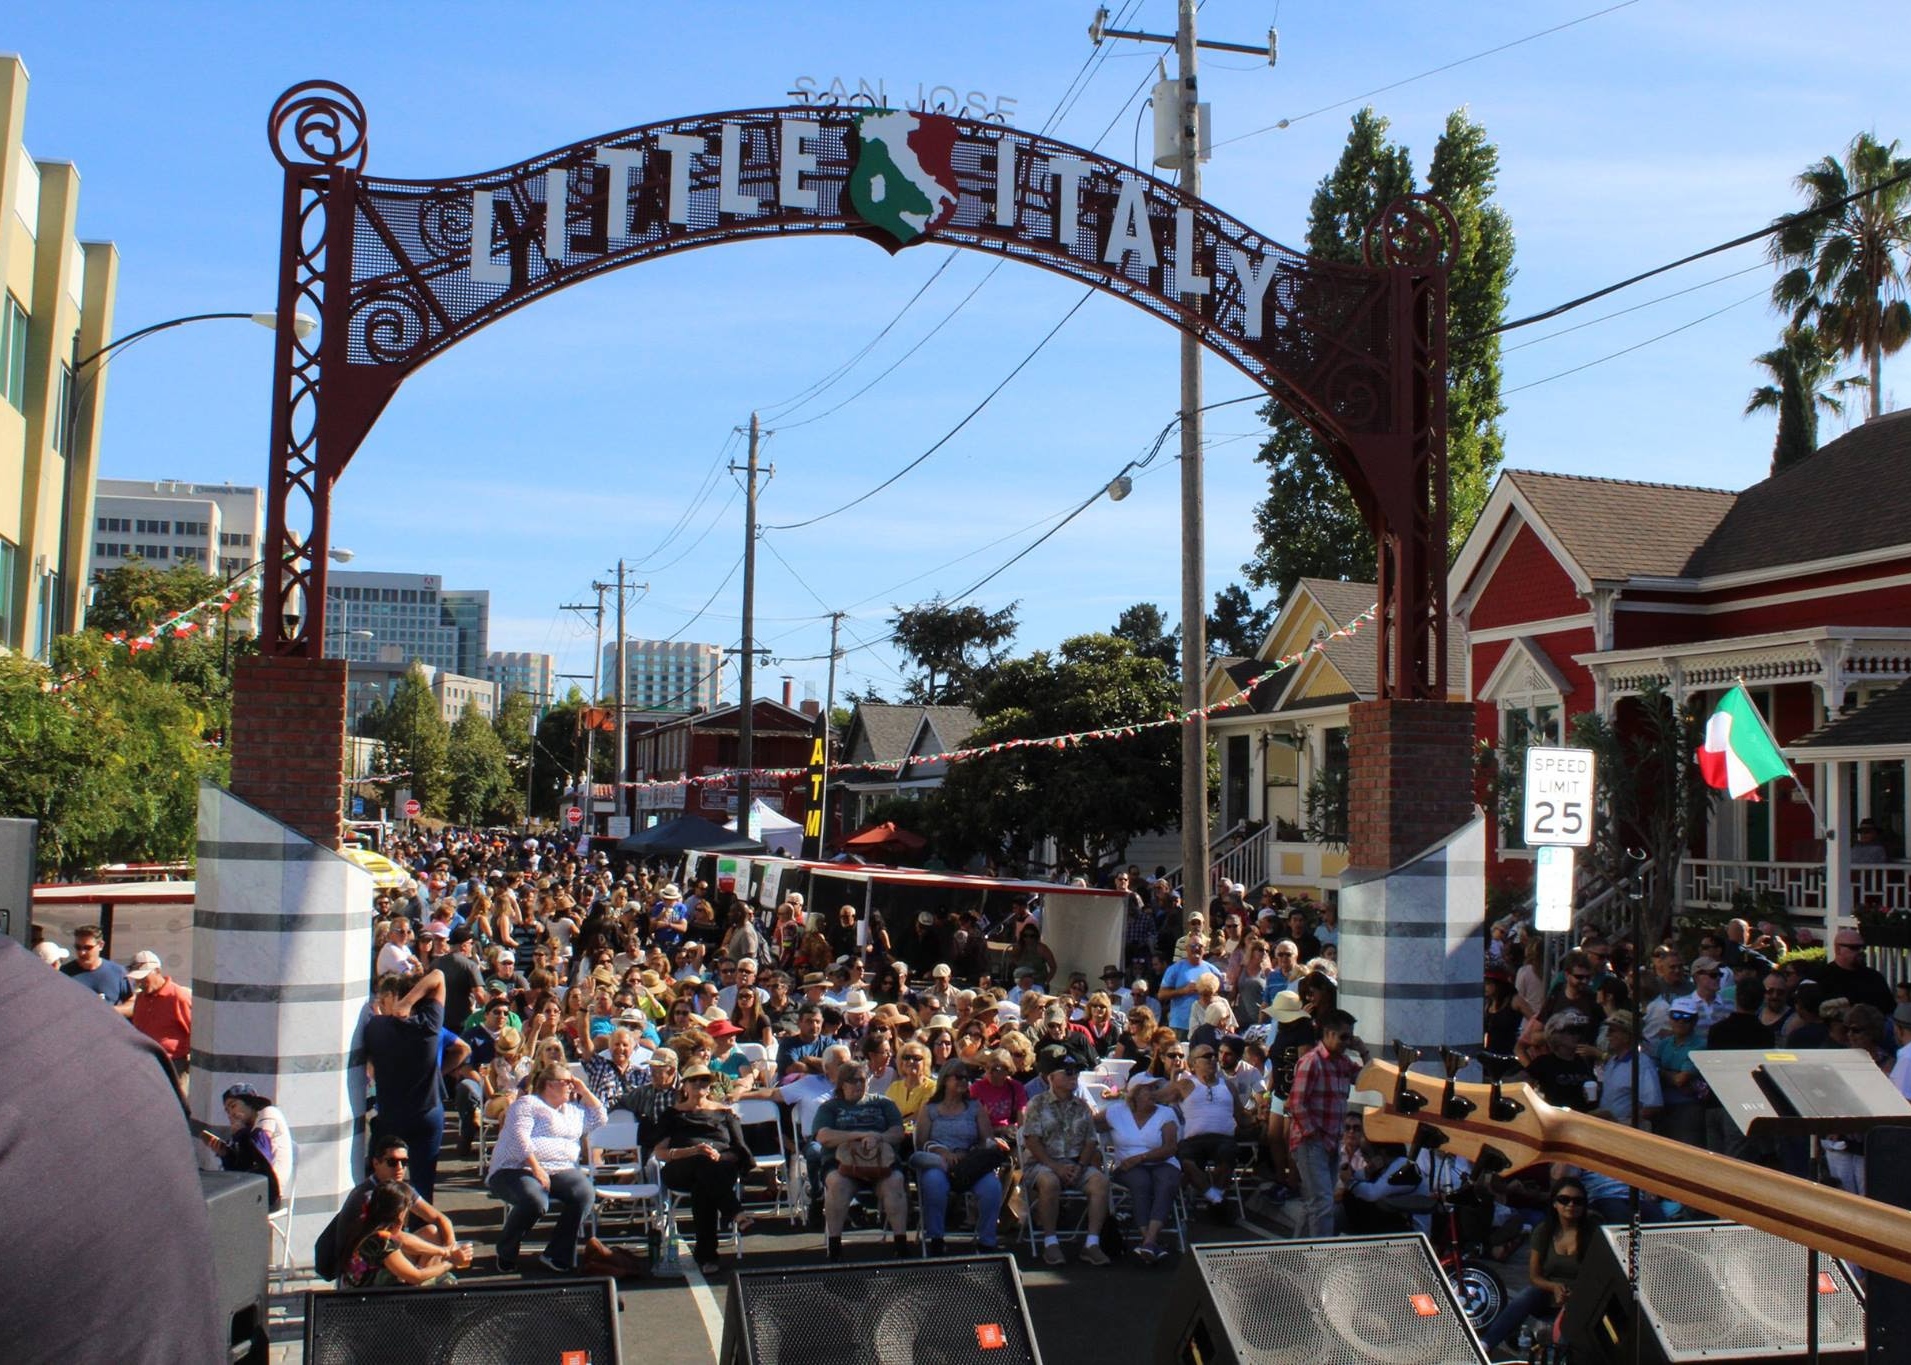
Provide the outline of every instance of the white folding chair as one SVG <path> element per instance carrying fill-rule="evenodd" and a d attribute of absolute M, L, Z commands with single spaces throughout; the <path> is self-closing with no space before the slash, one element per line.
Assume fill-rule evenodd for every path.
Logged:
<path fill-rule="evenodd" d="M 769 1055 L 768 1050 L 763 1044 L 754 1042 L 736 1043 L 735 1050 L 753 1063 L 760 1064 L 768 1060 Z"/>
<path fill-rule="evenodd" d="M 672 1230 L 673 1213 L 669 1192 L 662 1182 L 659 1166 L 639 1146 L 639 1127 L 637 1117 L 619 1110 L 605 1125 L 591 1134 L 588 1140 L 587 1166 L 596 1196 L 587 1224 L 587 1236 L 600 1237 L 599 1210 L 613 1206 L 625 1209 L 648 1242 L 667 1241 Z"/>
<path fill-rule="evenodd" d="M 268 1213 L 268 1222 L 274 1245 L 273 1257 L 269 1279 L 284 1280 L 291 1276 L 293 1269 L 292 1249 L 290 1237 L 298 1163 L 298 1145 L 293 1141 L 287 1178 L 281 1191 L 281 1202 L 278 1210 Z"/>
<path fill-rule="evenodd" d="M 751 1150 L 758 1159 L 758 1171 L 769 1175 L 768 1186 L 752 1199 L 748 1178 L 739 1183 L 745 1209 L 797 1222 L 798 1216 L 794 1202 L 798 1167 L 786 1138 L 782 1106 L 770 1099 L 745 1099 L 735 1102 L 738 1119 L 752 1145 Z"/>

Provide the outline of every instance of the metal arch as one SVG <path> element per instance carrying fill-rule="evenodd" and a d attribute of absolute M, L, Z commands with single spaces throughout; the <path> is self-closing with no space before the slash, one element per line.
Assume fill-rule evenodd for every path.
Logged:
<path fill-rule="evenodd" d="M 1445 260 L 1455 238 L 1445 207 L 1423 197 L 1393 205 L 1369 230 L 1369 266 L 1332 264 L 1302 256 L 1156 177 L 1076 147 L 990 123 L 923 115 L 923 168 L 942 186 L 925 231 L 907 244 L 858 210 L 852 179 L 863 173 L 858 111 L 754 108 L 624 129 L 489 172 L 434 181 L 367 177 L 363 106 L 344 88 L 310 81 L 288 91 L 274 108 L 268 131 L 286 172 L 279 305 L 282 322 L 301 309 L 320 319 L 320 331 L 303 342 L 282 325 L 277 349 L 267 537 L 281 568 L 265 582 L 264 650 L 271 655 L 321 654 L 329 491 L 408 374 L 487 324 L 570 284 L 652 257 L 732 241 L 807 232 L 859 236 L 891 250 L 931 242 L 1010 256 L 1121 297 L 1191 335 L 1265 388 L 1324 438 L 1378 542 L 1382 595 L 1381 696 L 1445 697 Z M 599 150 L 640 160 L 625 188 L 626 218 L 610 222 L 615 189 Z M 1151 249 L 1106 259 L 1112 232 L 1144 225 Z M 471 230 L 483 194 L 493 207 L 490 249 L 474 254 Z M 1207 294 L 1182 294 L 1183 254 L 1208 283 Z M 807 160 L 788 197 L 782 162 L 792 150 Z M 562 223 L 551 225 L 549 198 L 562 189 Z M 685 138 L 705 150 L 676 165 Z M 1258 329 L 1248 280 L 1261 284 Z M 792 124 L 813 134 L 792 146 Z"/>

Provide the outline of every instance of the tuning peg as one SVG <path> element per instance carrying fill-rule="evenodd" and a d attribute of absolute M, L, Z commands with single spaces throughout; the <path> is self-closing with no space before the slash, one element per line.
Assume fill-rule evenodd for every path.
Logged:
<path fill-rule="evenodd" d="M 1502 1087 L 1504 1077 L 1503 1073 L 1495 1075 L 1492 1081 L 1488 1112 L 1493 1121 L 1507 1124 L 1524 1112 L 1526 1107 L 1522 1102 L 1503 1096 Z"/>
<path fill-rule="evenodd" d="M 1397 1073 L 1392 1104 L 1394 1111 L 1405 1116 L 1418 1113 L 1426 1105 L 1426 1098 L 1410 1088 L 1408 1083 L 1409 1069 L 1419 1056 L 1419 1052 L 1396 1039 L 1393 1044 Z"/>
<path fill-rule="evenodd" d="M 1498 1148 L 1489 1145 L 1483 1147 L 1474 1161 L 1474 1168 L 1477 1174 L 1485 1176 L 1498 1174 L 1510 1168 L 1511 1164 L 1510 1158 Z"/>
<path fill-rule="evenodd" d="M 1478 1054 L 1478 1059 L 1487 1078 L 1496 1082 L 1518 1068 L 1518 1058 L 1508 1055 L 1483 1051 Z"/>
<path fill-rule="evenodd" d="M 1463 1052 L 1450 1048 L 1442 1047 L 1440 1057 L 1446 1076 L 1450 1079 L 1455 1078 L 1468 1065 L 1470 1058 Z"/>
<path fill-rule="evenodd" d="M 1446 1083 L 1441 1103 L 1442 1117 L 1456 1121 L 1466 1119 L 1478 1106 L 1472 1101 L 1457 1094 L 1457 1075 L 1468 1063 L 1469 1059 L 1465 1053 L 1444 1046 L 1439 1054 L 1446 1076 Z"/>
<path fill-rule="evenodd" d="M 1409 1161 L 1417 1164 L 1420 1155 L 1427 1150 L 1439 1150 L 1448 1143 L 1448 1134 L 1429 1124 L 1423 1123 L 1417 1126 L 1408 1156 Z"/>

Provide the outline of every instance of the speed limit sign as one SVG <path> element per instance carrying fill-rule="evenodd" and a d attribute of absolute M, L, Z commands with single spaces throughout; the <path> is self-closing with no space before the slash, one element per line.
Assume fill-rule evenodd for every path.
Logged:
<path fill-rule="evenodd" d="M 422 808 L 421 803 L 415 798 L 406 800 L 403 808 L 406 818 L 416 818 L 421 814 Z"/>
<path fill-rule="evenodd" d="M 1534 746 L 1527 749 L 1523 813 L 1523 837 L 1528 847 L 1559 846 L 1591 846 L 1595 792 L 1595 754 L 1587 749 Z"/>
<path fill-rule="evenodd" d="M 565 818 L 570 825 L 580 825 L 584 817 L 582 809 L 576 806 L 572 806 L 567 809 Z"/>

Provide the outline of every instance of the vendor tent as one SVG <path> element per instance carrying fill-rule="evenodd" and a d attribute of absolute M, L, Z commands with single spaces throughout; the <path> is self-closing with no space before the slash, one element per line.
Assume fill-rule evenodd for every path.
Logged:
<path fill-rule="evenodd" d="M 802 837 L 801 823 L 786 816 L 764 801 L 758 799 L 752 801 L 750 828 L 749 832 L 773 853 L 789 857 L 800 856 Z M 734 831 L 739 827 L 733 819 L 724 828 Z"/>
<path fill-rule="evenodd" d="M 688 815 L 639 831 L 618 841 L 616 848 L 619 853 L 645 855 L 681 854 L 688 851 L 734 854 L 761 854 L 767 851 L 763 844 L 726 829 L 695 815 Z"/>

